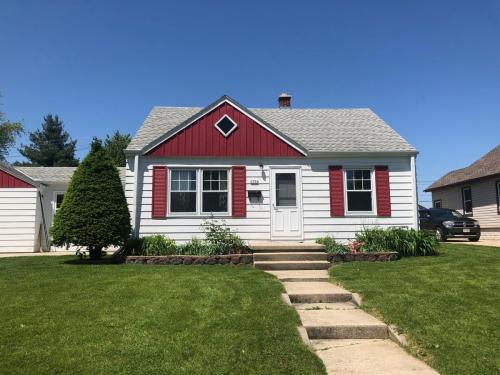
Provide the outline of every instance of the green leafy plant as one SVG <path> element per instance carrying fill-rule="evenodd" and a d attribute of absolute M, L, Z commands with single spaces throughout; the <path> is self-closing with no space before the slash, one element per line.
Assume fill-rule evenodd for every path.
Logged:
<path fill-rule="evenodd" d="M 321 244 L 325 246 L 325 251 L 330 254 L 345 254 L 349 253 L 349 248 L 347 245 L 337 242 L 334 237 L 330 236 L 324 236 L 326 237 L 317 238 L 316 243 Z"/>
<path fill-rule="evenodd" d="M 369 252 L 392 251 L 396 251 L 402 256 L 417 256 L 438 255 L 439 244 L 433 232 L 423 230 L 419 230 L 400 228 L 390 228 L 386 229 L 376 228 L 367 228 L 356 234 L 356 240 L 362 244 L 361 250 Z"/>
<path fill-rule="evenodd" d="M 217 220 L 212 217 L 209 219 L 205 220 L 202 226 L 206 237 L 206 241 L 208 245 L 215 254 L 228 254 L 246 252 L 246 246 L 239 236 L 231 232 L 229 227 L 222 221 Z"/>
<path fill-rule="evenodd" d="M 176 250 L 176 245 L 175 241 L 163 235 L 157 234 L 158 235 L 147 236 L 143 238 L 143 255 L 170 255 L 175 254 Z"/>
<path fill-rule="evenodd" d="M 122 250 L 122 254 L 125 255 L 142 255 L 144 241 L 144 237 L 138 237 L 132 236 L 126 241 L 124 246 Z"/>

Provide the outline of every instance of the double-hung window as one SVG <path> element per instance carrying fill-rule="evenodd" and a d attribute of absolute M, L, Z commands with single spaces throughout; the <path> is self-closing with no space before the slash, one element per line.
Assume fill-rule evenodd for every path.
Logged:
<path fill-rule="evenodd" d="M 470 186 L 466 187 L 462 187 L 462 193 L 463 211 L 464 215 L 469 215 L 473 214 L 473 213 L 472 191 Z"/>
<path fill-rule="evenodd" d="M 186 170 L 174 169 L 171 171 L 170 198 L 170 212 L 175 213 L 184 213 L 195 214 L 197 211 L 197 170 Z"/>
<path fill-rule="evenodd" d="M 440 199 L 436 200 L 434 200 L 433 205 L 434 208 L 442 208 L 442 200 Z"/>
<path fill-rule="evenodd" d="M 61 207 L 65 192 L 54 192 L 53 209 L 54 214 L 60 207 Z"/>
<path fill-rule="evenodd" d="M 203 170 L 202 173 L 203 178 L 202 185 L 202 212 L 205 213 L 228 213 L 228 170 Z"/>
<path fill-rule="evenodd" d="M 347 169 L 345 173 L 346 181 L 346 209 L 347 213 L 374 213 L 373 196 L 372 169 L 353 169 L 351 170 Z"/>
<path fill-rule="evenodd" d="M 221 214 L 229 214 L 229 169 L 188 169 L 172 168 L 170 172 L 170 184 L 169 195 L 170 213 L 181 215 L 185 214 L 192 215 L 207 215 L 212 213 Z"/>

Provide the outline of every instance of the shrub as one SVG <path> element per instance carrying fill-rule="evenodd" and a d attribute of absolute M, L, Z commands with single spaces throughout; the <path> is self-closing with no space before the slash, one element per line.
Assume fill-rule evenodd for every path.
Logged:
<path fill-rule="evenodd" d="M 368 228 L 360 232 L 356 236 L 356 240 L 362 243 L 361 250 L 370 252 L 391 251 L 396 251 L 402 256 L 418 256 L 437 255 L 439 244 L 433 232 L 421 230 L 419 231 L 413 229 L 395 228 L 384 229 L 378 228 Z"/>
<path fill-rule="evenodd" d="M 176 251 L 176 245 L 175 241 L 165 236 L 157 234 L 158 235 L 147 236 L 143 238 L 142 255 L 173 255 Z"/>
<path fill-rule="evenodd" d="M 320 244 L 325 245 L 325 251 L 330 254 L 344 254 L 349 253 L 349 248 L 348 246 L 343 244 L 336 241 L 334 237 L 330 236 L 325 236 L 327 237 L 323 237 L 316 240 L 316 243 Z"/>
<path fill-rule="evenodd" d="M 61 206 L 56 212 L 50 232 L 53 244 L 57 246 L 74 246 L 87 247 L 90 257 L 94 259 L 102 256 L 102 249 L 111 246 L 123 246 L 131 232 L 130 216 L 125 196 L 118 172 L 104 150 L 100 141 L 93 139 L 90 152 L 73 174 Z"/>
<path fill-rule="evenodd" d="M 177 251 L 177 255 L 192 255 L 209 256 L 215 254 L 215 248 L 209 244 L 205 241 L 195 238 L 192 239 L 192 240 L 184 244 L 178 246 Z"/>
<path fill-rule="evenodd" d="M 220 255 L 236 253 L 246 252 L 246 246 L 239 236 L 231 232 L 229 227 L 222 221 L 220 222 L 212 217 L 204 222 L 202 226 L 206 237 L 206 242 L 213 252 Z"/>
<path fill-rule="evenodd" d="M 141 255 L 143 250 L 144 238 L 142 237 L 130 237 L 125 243 L 125 244 L 122 250 L 122 254 L 125 255 Z"/>

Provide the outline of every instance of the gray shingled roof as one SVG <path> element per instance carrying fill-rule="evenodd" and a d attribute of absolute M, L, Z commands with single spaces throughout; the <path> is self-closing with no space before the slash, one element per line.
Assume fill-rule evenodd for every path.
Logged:
<path fill-rule="evenodd" d="M 276 108 L 270 109 L 252 108 L 246 109 L 285 136 L 297 143 L 310 153 L 377 152 L 416 152 L 416 149 L 412 146 L 374 113 L 369 109 L 282 109 Z M 154 107 L 149 114 L 128 147 L 128 151 L 145 151 L 163 136 L 204 109 L 200 107 Z"/>
<path fill-rule="evenodd" d="M 430 191 L 468 181 L 495 175 L 500 175 L 500 144 L 493 149 L 478 160 L 473 163 L 468 167 L 455 170 L 448 173 L 440 178 L 428 187 L 425 191 Z"/>
<path fill-rule="evenodd" d="M 16 166 L 15 169 L 28 176 L 35 181 L 42 183 L 69 183 L 70 180 L 73 174 L 77 167 L 32 167 Z M 120 167 L 118 169 L 122 183 L 123 184 L 125 180 L 125 167 Z"/>

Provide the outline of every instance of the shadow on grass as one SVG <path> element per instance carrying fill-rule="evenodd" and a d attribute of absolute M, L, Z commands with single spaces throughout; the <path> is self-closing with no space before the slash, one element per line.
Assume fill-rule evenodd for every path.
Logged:
<path fill-rule="evenodd" d="M 66 260 L 62 263 L 72 265 L 119 265 L 123 263 L 124 262 L 121 262 L 117 259 L 113 257 L 107 257 L 99 259 L 81 258 L 77 258 Z"/>

